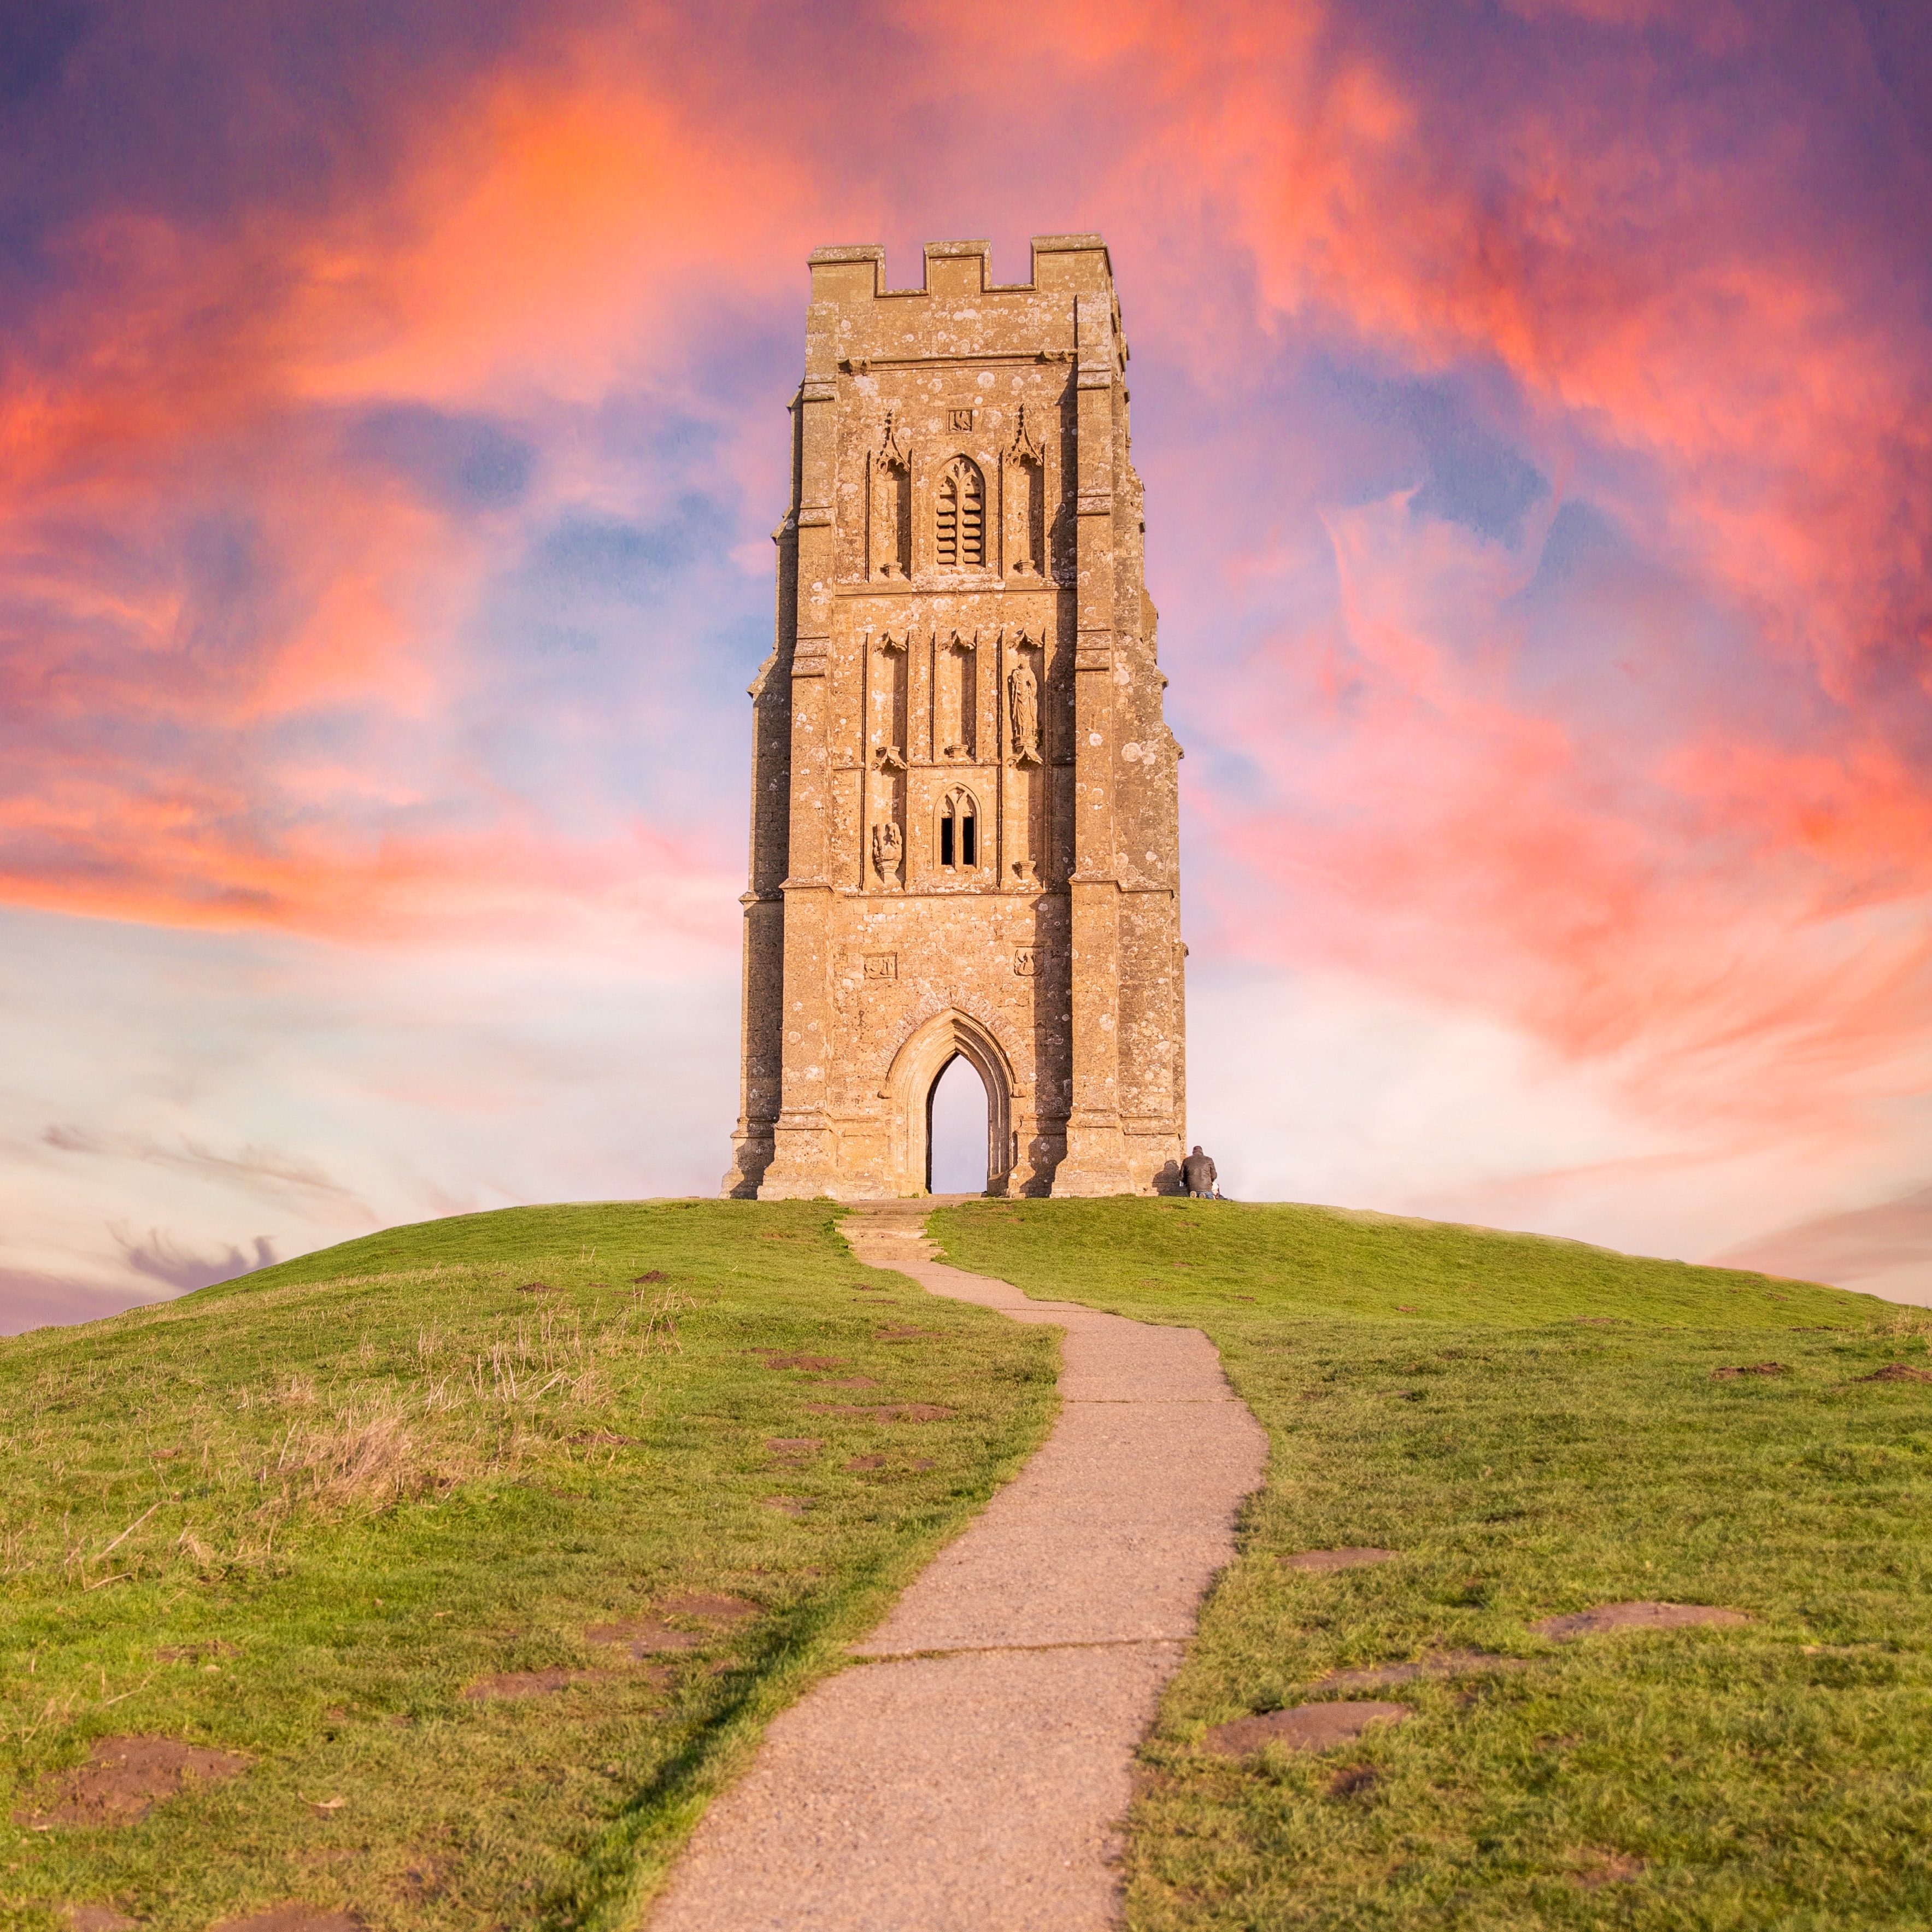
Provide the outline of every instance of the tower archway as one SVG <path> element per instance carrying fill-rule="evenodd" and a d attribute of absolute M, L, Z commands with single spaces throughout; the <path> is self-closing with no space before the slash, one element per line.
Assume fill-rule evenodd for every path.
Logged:
<path fill-rule="evenodd" d="M 882 1091 L 890 1114 L 890 1190 L 896 1196 L 928 1192 L 932 1096 L 942 1074 L 955 1058 L 967 1059 L 984 1087 L 987 1106 L 987 1189 L 990 1193 L 1003 1194 L 1016 1160 L 1012 1119 L 1014 1079 L 1009 1057 L 989 1029 L 970 1014 L 950 1008 L 922 1022 L 905 1040 L 894 1058 Z"/>
<path fill-rule="evenodd" d="M 969 1060 L 957 1055 L 940 1072 L 928 1096 L 927 1188 L 932 1194 L 980 1194 L 984 1191 L 988 1178 L 988 1111 L 984 1085 Z"/>

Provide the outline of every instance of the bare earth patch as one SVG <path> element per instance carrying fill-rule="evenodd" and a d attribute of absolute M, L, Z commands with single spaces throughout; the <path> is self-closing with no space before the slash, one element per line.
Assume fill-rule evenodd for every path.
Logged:
<path fill-rule="evenodd" d="M 821 1355 L 796 1354 L 780 1354 L 761 1350 L 752 1352 L 766 1355 L 766 1366 L 773 1370 L 802 1370 L 816 1371 L 830 1371 L 846 1366 L 843 1359 Z"/>
<path fill-rule="evenodd" d="M 914 1402 L 895 1405 L 863 1406 L 808 1403 L 803 1406 L 809 1413 L 830 1415 L 848 1420 L 868 1419 L 878 1421 L 926 1421 L 950 1419 L 955 1412 L 948 1408 L 927 1403 Z"/>
<path fill-rule="evenodd" d="M 1297 1750 L 1322 1750 L 1358 1739 L 1370 1725 L 1378 1722 L 1400 1723 L 1412 1714 L 1410 1707 L 1396 1703 L 1370 1701 L 1353 1701 L 1305 1705 L 1235 1720 L 1210 1729 L 1202 1738 L 1204 1748 L 1229 1756 L 1247 1756 L 1270 1744 Z"/>
<path fill-rule="evenodd" d="M 239 1774 L 253 1761 L 243 1755 L 187 1744 L 167 1738 L 135 1736 L 97 1739 L 85 1765 L 44 1780 L 40 1794 L 15 1811 L 15 1822 L 38 1831 L 56 1826 L 98 1826 L 131 1822 L 145 1816 L 154 1804 L 175 1796 L 190 1780 L 210 1784 Z"/>
<path fill-rule="evenodd" d="M 1343 1767 L 1334 1774 L 1328 1787 L 1328 1796 L 1335 1798 L 1365 1798 L 1372 1793 L 1378 1781 L 1378 1773 L 1372 1766 L 1359 1764 Z"/>
<path fill-rule="evenodd" d="M 700 1592 L 688 1593 L 664 1600 L 659 1608 L 664 1615 L 736 1623 L 754 1618 L 760 1613 L 757 1605 L 728 1594 Z"/>
<path fill-rule="evenodd" d="M 1869 1376 L 1856 1379 L 1862 1382 L 1932 1382 L 1932 1373 L 1900 1363 L 1892 1363 L 1882 1368 Z"/>
<path fill-rule="evenodd" d="M 632 1657 L 641 1658 L 663 1652 L 693 1649 L 701 1647 L 704 1639 L 695 1633 L 675 1629 L 652 1619 L 637 1618 L 595 1625 L 586 1628 L 584 1634 L 587 1642 L 599 1644 L 622 1644 L 628 1646 Z"/>
<path fill-rule="evenodd" d="M 1712 1379 L 1730 1379 L 1747 1376 L 1769 1376 L 1785 1375 L 1792 1372 L 1787 1366 L 1777 1362 L 1766 1362 L 1756 1364 L 1719 1367 L 1712 1371 Z"/>
<path fill-rule="evenodd" d="M 1419 1660 L 1376 1666 L 1366 1666 L 1332 1672 L 1315 1681 L 1313 1688 L 1323 1690 L 1377 1688 L 1428 1678 L 1447 1677 L 1473 1672 L 1494 1672 L 1528 1668 L 1526 1660 L 1470 1651 L 1452 1651 L 1434 1653 Z"/>
<path fill-rule="evenodd" d="M 166 1663 L 197 1662 L 215 1657 L 232 1657 L 238 1654 L 233 1646 L 218 1639 L 204 1642 L 180 1646 L 157 1646 L 154 1654 L 158 1661 Z"/>
<path fill-rule="evenodd" d="M 134 1932 L 139 1922 L 111 1906 L 96 1902 L 68 1906 L 63 1916 L 70 1932 Z"/>
<path fill-rule="evenodd" d="M 1646 1869 L 1646 1861 L 1634 1855 L 1610 1852 L 1592 1852 L 1576 1854 L 1591 1862 L 1567 1875 L 1570 1883 L 1586 1891 L 1594 1891 L 1611 1883 L 1628 1881 L 1640 1876 Z"/>
<path fill-rule="evenodd" d="M 876 1469 L 884 1466 L 886 1460 L 883 1455 L 860 1455 L 849 1459 L 845 1466 L 847 1470 L 854 1472 Z"/>
<path fill-rule="evenodd" d="M 1283 1568 L 1308 1572 L 1324 1573 L 1364 1566 L 1394 1559 L 1399 1552 L 1384 1549 L 1366 1546 L 1354 1546 L 1324 1550 L 1306 1551 L 1282 1557 L 1280 1561 Z"/>
<path fill-rule="evenodd" d="M 478 1700 L 490 1698 L 518 1698 L 554 1693 L 579 1684 L 606 1682 L 620 1674 L 610 1670 L 572 1670 L 555 1666 L 530 1671 L 497 1673 L 482 1678 L 466 1688 L 463 1694 L 466 1700 Z"/>
<path fill-rule="evenodd" d="M 766 1450 L 775 1456 L 792 1460 L 802 1460 L 816 1454 L 823 1446 L 822 1438 L 769 1438 L 766 1444 Z"/>
<path fill-rule="evenodd" d="M 365 1922 L 353 1913 L 340 1910 L 313 1906 L 298 1900 L 290 1900 L 260 1912 L 224 1922 L 211 1929 L 211 1932 L 364 1932 Z"/>
<path fill-rule="evenodd" d="M 760 1499 L 764 1506 L 795 1518 L 801 1518 L 806 1515 L 810 1505 L 809 1499 L 789 1496 L 772 1496 Z"/>
<path fill-rule="evenodd" d="M 1529 1626 L 1538 1634 L 1557 1641 L 1622 1629 L 1662 1630 L 1706 1624 L 1738 1625 L 1750 1621 L 1744 1613 L 1724 1608 L 1648 1601 L 1636 1601 L 1596 1606 L 1580 1612 L 1552 1617 Z"/>

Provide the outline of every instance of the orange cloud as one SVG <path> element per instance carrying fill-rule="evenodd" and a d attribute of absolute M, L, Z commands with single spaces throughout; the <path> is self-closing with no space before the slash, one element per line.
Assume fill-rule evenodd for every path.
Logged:
<path fill-rule="evenodd" d="M 438 101 L 411 131 L 386 194 L 325 196 L 299 216 L 263 206 L 206 230 L 106 208 L 65 238 L 72 280 L 16 350 L 0 406 L 0 571 L 15 618 L 4 678 L 33 734 L 0 808 L 0 892 L 24 904 L 162 922 L 280 926 L 386 939 L 597 910 L 625 923 L 656 904 L 668 931 L 685 927 L 690 882 L 716 889 L 718 852 L 645 824 L 567 835 L 479 771 L 452 770 L 440 726 L 466 696 L 458 640 L 509 534 L 502 515 L 454 516 L 366 466 L 346 471 L 338 439 L 354 412 L 382 404 L 595 400 L 620 377 L 662 374 L 706 308 L 801 266 L 770 235 L 788 218 L 783 179 L 740 143 L 711 142 L 632 66 L 598 72 L 590 43 L 537 70 L 484 72 L 467 94 Z M 490 829 L 422 830 L 452 812 Z"/>
<path fill-rule="evenodd" d="M 1277 947 L 1340 958 L 1504 1012 L 1575 1056 L 1648 1051 L 1653 1082 L 1748 1038 L 1792 1072 L 1917 1038 L 1932 801 L 1886 680 L 1932 688 L 1927 340 L 1883 218 L 1815 190 L 1822 113 L 1788 74 L 1700 88 L 1697 62 L 1752 58 L 1792 22 L 1645 0 L 1521 0 L 1507 36 L 1471 16 L 1423 53 L 1395 11 L 1247 3 L 1203 19 L 1168 0 L 1114 8 L 1050 4 L 881 14 L 866 58 L 778 16 L 734 14 L 719 38 L 654 8 L 554 31 L 411 114 L 385 175 L 296 210 L 262 205 L 203 229 L 110 208 L 65 238 L 85 271 L 14 354 L 0 412 L 4 572 L 34 620 L 10 675 L 45 733 L 33 780 L 4 806 L 10 893 L 92 912 L 400 933 L 440 919 L 524 917 L 548 894 L 604 907 L 637 878 L 670 901 L 712 867 L 669 832 L 640 855 L 604 800 L 568 832 L 463 752 L 411 736 L 470 697 L 459 640 L 512 531 L 506 515 L 454 518 L 403 488 L 335 468 L 328 424 L 376 403 L 577 412 L 545 447 L 573 501 L 602 505 L 616 493 L 584 424 L 614 388 L 692 407 L 718 435 L 716 458 L 778 503 L 786 366 L 769 376 L 769 420 L 706 394 L 694 362 L 728 326 L 747 343 L 794 342 L 804 248 L 904 224 L 1102 225 L 1116 244 L 1135 338 L 1216 402 L 1251 407 L 1257 366 L 1300 339 L 1383 371 L 1504 384 L 1558 500 L 1580 465 L 1634 544 L 1746 629 L 1760 686 L 1814 680 L 1828 702 L 1804 724 L 1760 729 L 1727 712 L 1600 722 L 1526 698 L 1509 679 L 1534 547 L 1472 544 L 1395 505 L 1330 508 L 1336 606 L 1246 667 L 1254 698 L 1230 730 L 1275 785 L 1263 806 L 1189 782 L 1202 807 L 1280 887 Z M 246 633 L 224 641 L 178 558 L 201 500 L 243 504 L 264 568 Z M 1191 477 L 1204 528 L 1295 458 L 1292 420 L 1244 446 L 1246 470 Z M 173 763 L 122 729 L 126 719 L 177 722 L 195 742 Z M 1646 671 L 1681 648 L 1664 611 L 1632 622 Z M 162 560 L 99 568 L 76 531 Z M 1681 86 L 1655 85 L 1658 34 L 1686 64 Z M 1202 637 L 1221 612 L 1180 614 Z"/>

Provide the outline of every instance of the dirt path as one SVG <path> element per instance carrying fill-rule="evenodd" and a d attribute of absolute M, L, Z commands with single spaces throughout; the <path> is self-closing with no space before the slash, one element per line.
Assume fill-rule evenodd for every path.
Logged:
<path fill-rule="evenodd" d="M 1070 1304 L 1029 1300 L 1009 1285 L 933 1263 L 923 1232 L 928 1202 L 884 1204 L 848 1217 L 844 1228 L 860 1258 L 907 1274 L 929 1292 L 1066 1329 L 1060 1420 L 1024 1469 L 918 1578 L 855 1655 L 868 1662 L 826 1680 L 771 1725 L 750 1772 L 706 1814 L 650 1922 L 652 1932 L 1080 1932 L 1116 1923 L 1120 1899 L 1117 1828 L 1130 1799 L 1131 1756 L 1194 1629 L 1196 1606 L 1214 1575 L 1232 1556 L 1234 1512 L 1262 1476 L 1265 1435 L 1226 1385 L 1215 1349 L 1198 1330 L 1152 1326 Z"/>

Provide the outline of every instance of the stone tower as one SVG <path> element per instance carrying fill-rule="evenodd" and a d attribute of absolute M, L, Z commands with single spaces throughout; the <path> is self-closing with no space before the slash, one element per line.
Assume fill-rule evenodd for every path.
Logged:
<path fill-rule="evenodd" d="M 1176 744 L 1164 721 L 1154 609 L 1143 589 L 1142 487 L 1129 460 L 1127 353 L 1107 251 L 1097 235 L 1036 237 L 1028 283 L 994 284 L 985 242 L 928 244 L 923 289 L 889 292 L 880 247 L 825 248 L 812 254 L 804 376 L 792 404 L 792 504 L 779 530 L 776 648 L 754 680 L 750 882 L 745 905 L 742 1103 L 725 1192 L 744 1198 L 891 1198 L 927 1191 L 931 1094 L 946 1066 L 964 1054 L 987 1090 L 989 1191 L 1034 1196 L 1178 1191 L 1184 1111 L 1183 955 L 1178 910 Z"/>

